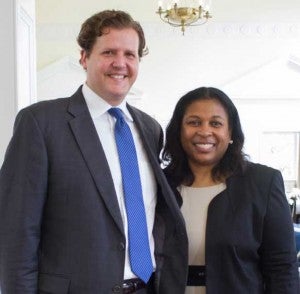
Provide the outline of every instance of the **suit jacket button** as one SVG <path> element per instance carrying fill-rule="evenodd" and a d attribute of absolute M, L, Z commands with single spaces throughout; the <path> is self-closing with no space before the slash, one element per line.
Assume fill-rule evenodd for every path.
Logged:
<path fill-rule="evenodd" d="M 124 251 L 125 249 L 125 244 L 122 242 L 121 241 L 118 247 L 118 248 L 120 251 Z"/>
<path fill-rule="evenodd" d="M 113 292 L 116 293 L 120 293 L 122 289 L 123 288 L 119 285 L 115 285 L 112 289 Z"/>

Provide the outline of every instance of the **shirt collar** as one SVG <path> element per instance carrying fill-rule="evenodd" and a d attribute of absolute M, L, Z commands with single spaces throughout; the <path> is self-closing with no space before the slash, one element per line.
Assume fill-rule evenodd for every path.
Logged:
<path fill-rule="evenodd" d="M 113 107 L 108 103 L 91 89 L 90 89 L 86 83 L 84 83 L 82 88 L 82 92 L 84 97 L 87 104 L 87 106 L 91 115 L 92 119 L 94 119 L 102 115 L 108 111 L 108 110 Z M 120 108 L 125 116 L 126 120 L 130 121 L 134 121 L 130 113 L 127 108 L 126 104 L 127 104 L 126 100 L 126 96 L 122 101 L 117 107 Z"/>

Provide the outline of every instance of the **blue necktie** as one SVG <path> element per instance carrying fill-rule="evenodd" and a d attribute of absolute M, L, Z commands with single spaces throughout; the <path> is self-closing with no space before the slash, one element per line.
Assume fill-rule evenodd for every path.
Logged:
<path fill-rule="evenodd" d="M 118 108 L 112 108 L 108 110 L 109 114 L 116 118 L 115 131 L 115 138 L 118 151 L 121 169 L 123 186 L 128 224 L 129 253 L 131 268 L 135 275 L 147 283 L 153 271 L 153 268 L 150 251 L 146 218 L 141 185 L 136 151 L 132 135 L 130 129 L 123 116 L 122 111 Z"/>

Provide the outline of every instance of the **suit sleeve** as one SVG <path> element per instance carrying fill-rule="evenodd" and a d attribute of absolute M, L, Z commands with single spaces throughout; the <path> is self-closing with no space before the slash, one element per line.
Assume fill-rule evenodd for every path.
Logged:
<path fill-rule="evenodd" d="M 262 269 L 265 282 L 265 293 L 276 294 L 296 294 L 300 293 L 299 286 L 299 279 L 296 255 L 295 243 L 293 227 L 290 210 L 287 201 L 284 190 L 284 186 L 282 177 L 280 171 L 274 171 L 272 182 L 270 187 L 268 203 L 264 224 L 262 245 L 261 249 L 262 263 Z"/>
<path fill-rule="evenodd" d="M 27 109 L 20 111 L 17 117 L 15 123 L 13 136 L 6 152 L 3 165 L 0 172 L 0 289 L 2 294 L 30 294 L 37 293 L 38 265 L 38 255 L 43 207 L 46 199 L 47 177 L 47 156 L 46 149 L 42 133 L 32 113 Z"/>

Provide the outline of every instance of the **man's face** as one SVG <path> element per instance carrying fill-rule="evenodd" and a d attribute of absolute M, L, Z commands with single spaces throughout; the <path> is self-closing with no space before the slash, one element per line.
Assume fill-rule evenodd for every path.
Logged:
<path fill-rule="evenodd" d="M 109 28 L 101 37 L 97 37 L 96 41 L 89 55 L 83 50 L 81 54 L 81 63 L 87 73 L 87 85 L 97 94 L 111 105 L 118 105 L 124 98 L 126 96 L 137 77 L 139 64 L 139 59 L 138 52 L 139 40 L 137 32 L 133 29 L 130 28 L 120 29 Z"/>

